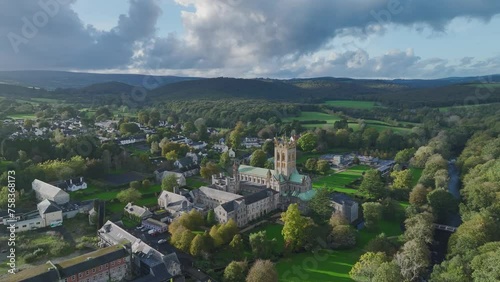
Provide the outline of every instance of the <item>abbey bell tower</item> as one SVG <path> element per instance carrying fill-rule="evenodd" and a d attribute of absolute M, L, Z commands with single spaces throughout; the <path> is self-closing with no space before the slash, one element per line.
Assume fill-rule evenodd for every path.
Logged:
<path fill-rule="evenodd" d="M 281 139 L 275 138 L 274 141 L 275 146 L 274 163 L 274 167 L 276 172 L 285 176 L 289 177 L 292 173 L 296 172 L 296 141 L 292 136 L 289 140 L 285 137 Z"/>

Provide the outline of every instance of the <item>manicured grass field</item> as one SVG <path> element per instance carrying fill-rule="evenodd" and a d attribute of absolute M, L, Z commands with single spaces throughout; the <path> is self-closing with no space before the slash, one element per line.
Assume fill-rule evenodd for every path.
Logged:
<path fill-rule="evenodd" d="M 204 186 L 209 185 L 208 181 L 199 177 L 190 177 L 186 179 L 186 185 L 188 188 L 189 189 L 196 189 L 202 186 Z"/>
<path fill-rule="evenodd" d="M 291 122 L 295 120 L 301 121 L 318 120 L 323 120 L 327 122 L 327 124 L 329 124 L 333 125 L 334 122 L 340 120 L 340 117 L 336 115 L 331 115 L 326 113 L 318 112 L 309 112 L 305 111 L 300 113 L 302 114 L 298 117 L 289 117 L 282 119 L 286 122 Z"/>
<path fill-rule="evenodd" d="M 365 165 L 359 165 L 352 167 L 345 171 L 339 173 L 335 173 L 324 177 L 321 177 L 313 181 L 313 188 L 321 188 L 326 187 L 331 190 L 348 194 L 357 194 L 359 190 L 343 187 L 346 185 L 356 180 L 357 179 L 362 177 L 362 173 L 370 169 L 370 167 Z"/>
<path fill-rule="evenodd" d="M 410 168 L 410 170 L 412 174 L 412 187 L 416 185 L 422 174 L 423 170 L 422 168 Z"/>
<path fill-rule="evenodd" d="M 284 122 L 291 122 L 295 120 L 302 121 L 326 121 L 326 123 L 305 124 L 301 125 L 306 128 L 327 127 L 331 127 L 337 121 L 341 119 L 339 115 L 331 115 L 326 113 L 316 112 L 302 112 L 299 117 L 288 117 L 283 119 Z M 365 123 L 369 129 L 371 127 L 376 129 L 380 132 L 389 129 L 393 130 L 394 132 L 403 134 L 407 133 L 412 129 L 405 127 L 394 126 L 385 122 L 377 120 L 365 120 Z M 358 131 L 359 127 L 358 121 L 354 119 L 349 119 L 348 122 L 349 128 L 351 128 Z"/>
<path fill-rule="evenodd" d="M 332 101 L 326 101 L 325 104 L 332 106 L 347 108 L 358 109 L 371 109 L 375 107 L 375 102 L 371 101 L 364 101 L 344 100 L 336 100 Z"/>
<path fill-rule="evenodd" d="M 280 281 L 285 282 L 294 281 L 309 282 L 332 281 L 352 281 L 349 276 L 349 272 L 354 264 L 358 261 L 359 257 L 364 253 L 364 248 L 368 242 L 379 234 L 383 232 L 389 237 L 401 235 L 402 233 L 398 222 L 383 221 L 379 223 L 379 229 L 372 231 L 364 229 L 359 232 L 357 244 L 355 248 L 350 250 L 322 250 L 316 253 L 305 253 L 297 254 L 284 258 L 277 262 L 276 267 L 279 273 Z"/>

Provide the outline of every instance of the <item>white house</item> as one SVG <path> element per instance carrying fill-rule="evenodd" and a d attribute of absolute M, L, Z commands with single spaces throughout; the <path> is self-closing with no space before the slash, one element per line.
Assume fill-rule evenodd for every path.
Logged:
<path fill-rule="evenodd" d="M 157 170 L 156 172 L 155 170 L 156 180 L 159 183 L 161 183 L 164 178 L 170 175 L 175 175 L 177 179 L 177 182 L 180 188 L 186 186 L 186 179 L 184 175 L 182 173 L 164 170 Z"/>
<path fill-rule="evenodd" d="M 158 205 L 164 209 L 168 212 L 174 217 L 178 216 L 184 212 L 188 212 L 192 209 L 193 205 L 186 197 L 181 195 L 166 191 L 162 191 L 158 199 Z"/>
<path fill-rule="evenodd" d="M 54 202 L 60 205 L 65 204 L 69 202 L 70 198 L 69 194 L 57 187 L 37 179 L 32 182 L 32 188 L 35 192 L 38 200 L 42 201 L 46 199 Z"/>
<path fill-rule="evenodd" d="M 52 183 L 51 184 L 66 191 L 68 191 L 72 192 L 87 188 L 87 183 L 85 182 L 83 177 L 78 177 L 80 178 L 75 178 L 61 181 Z"/>
<path fill-rule="evenodd" d="M 149 210 L 149 209 L 145 207 L 141 207 L 136 205 L 131 204 L 133 203 L 129 203 L 125 206 L 124 211 L 127 213 L 135 216 L 140 218 L 141 219 L 145 219 L 150 217 L 153 215 Z"/>

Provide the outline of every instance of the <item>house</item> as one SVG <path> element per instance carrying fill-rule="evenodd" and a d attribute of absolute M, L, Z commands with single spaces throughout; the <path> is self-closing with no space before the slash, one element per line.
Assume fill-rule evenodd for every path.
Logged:
<path fill-rule="evenodd" d="M 7 276 L 5 281 L 28 282 L 36 281 L 51 282 L 55 282 L 92 281 L 102 282 L 111 281 L 123 281 L 130 277 L 131 273 L 131 262 L 129 254 L 123 245 L 114 245 L 63 261 L 59 263 L 54 263 L 50 260 L 44 264 L 26 269 L 19 272 L 14 275 Z"/>
<path fill-rule="evenodd" d="M 163 233 L 167 231 L 168 231 L 168 225 L 160 221 L 150 218 L 149 218 L 142 221 L 142 225 L 147 228 L 153 230 L 158 233 Z"/>
<path fill-rule="evenodd" d="M 70 198 L 69 194 L 57 187 L 53 185 L 49 184 L 37 179 L 32 182 L 32 188 L 35 192 L 36 196 L 38 200 L 42 201 L 46 199 L 54 202 L 60 205 L 65 204 L 69 202 Z"/>
<path fill-rule="evenodd" d="M 228 150 L 228 154 L 231 159 L 234 159 L 236 157 L 236 153 L 235 152 L 232 148 Z"/>
<path fill-rule="evenodd" d="M 158 204 L 160 208 L 165 209 L 168 213 L 174 217 L 178 216 L 185 212 L 189 212 L 193 208 L 193 204 L 184 196 L 174 193 L 166 191 L 162 191 L 158 199 Z"/>
<path fill-rule="evenodd" d="M 186 157 L 178 159 L 174 163 L 174 165 L 178 170 L 180 172 L 186 177 L 198 174 L 200 169 L 199 165 L 190 157 Z"/>
<path fill-rule="evenodd" d="M 206 142 L 202 141 L 203 142 L 193 142 L 189 144 L 189 146 L 196 150 L 200 150 L 205 148 L 208 144 Z"/>
<path fill-rule="evenodd" d="M 63 213 L 61 208 L 54 202 L 47 199 L 37 204 L 37 210 L 38 210 L 41 218 L 43 227 L 51 226 L 55 226 L 62 225 L 63 219 Z"/>
<path fill-rule="evenodd" d="M 53 185 L 64 190 L 64 191 L 68 191 L 72 192 L 87 188 L 87 184 L 84 180 L 82 176 L 78 178 L 71 179 L 50 183 Z"/>
<path fill-rule="evenodd" d="M 154 172 L 156 177 L 156 181 L 159 183 L 162 183 L 162 180 L 166 177 L 170 175 L 175 175 L 177 179 L 177 182 L 180 188 L 186 186 L 186 180 L 185 176 L 181 173 L 179 172 L 169 171 L 165 169 L 159 169 Z"/>
<path fill-rule="evenodd" d="M 337 213 L 342 215 L 351 223 L 358 219 L 359 205 L 359 204 L 348 196 L 343 194 L 337 193 L 336 193 L 331 196 L 331 202 L 334 209 L 333 213 Z"/>
<path fill-rule="evenodd" d="M 141 219 L 145 219 L 150 217 L 153 215 L 149 210 L 148 208 L 144 207 L 137 206 L 132 204 L 133 203 L 128 203 L 124 208 L 124 212 L 129 214 L 133 216 Z"/>
<path fill-rule="evenodd" d="M 190 139 L 184 136 L 179 135 L 175 137 L 173 137 L 169 140 L 174 143 L 184 144 L 188 144 L 192 141 Z"/>
<path fill-rule="evenodd" d="M 133 274 L 141 277 L 133 281 L 150 281 L 154 282 L 159 281 L 170 281 L 172 278 L 181 276 L 181 265 L 175 252 L 170 253 L 166 255 L 159 252 L 138 238 L 129 233 L 119 226 L 111 221 L 107 221 L 98 232 L 98 236 L 100 239 L 99 245 L 103 247 L 125 244 L 129 244 L 131 246 L 128 250 L 131 257 L 132 264 Z"/>
<path fill-rule="evenodd" d="M 253 137 L 245 137 L 245 138 L 242 143 L 242 146 L 246 147 L 247 149 L 252 148 L 259 148 L 262 146 L 263 142 L 263 140 L 259 138 Z"/>

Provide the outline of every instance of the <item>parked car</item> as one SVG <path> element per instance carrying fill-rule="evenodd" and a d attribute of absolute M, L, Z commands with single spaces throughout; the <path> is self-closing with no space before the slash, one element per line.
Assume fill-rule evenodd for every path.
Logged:
<path fill-rule="evenodd" d="M 153 235 L 157 232 L 156 231 L 152 229 L 153 230 L 149 230 L 148 233 L 148 234 Z"/>
<path fill-rule="evenodd" d="M 160 239 L 159 241 L 158 239 L 158 244 L 162 244 L 167 242 L 167 240 L 165 239 Z"/>
<path fill-rule="evenodd" d="M 140 230 L 144 228 L 145 227 L 141 225 L 137 227 L 136 226 L 136 230 Z"/>

